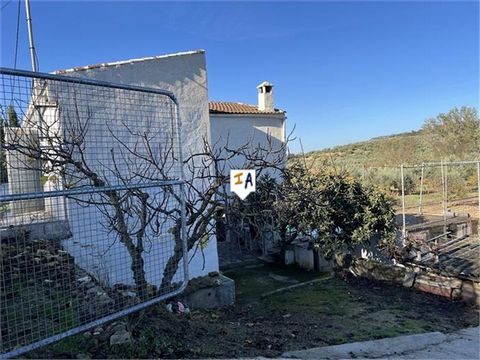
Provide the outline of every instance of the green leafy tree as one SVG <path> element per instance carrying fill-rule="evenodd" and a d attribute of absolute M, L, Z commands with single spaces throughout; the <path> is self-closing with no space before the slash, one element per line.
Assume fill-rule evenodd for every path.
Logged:
<path fill-rule="evenodd" d="M 321 249 L 327 257 L 342 251 L 350 251 L 358 245 L 367 243 L 376 236 L 380 237 L 382 245 L 392 244 L 395 240 L 396 230 L 394 203 L 385 193 L 372 186 L 366 185 L 346 171 L 330 167 L 325 167 L 322 172 L 315 175 L 311 174 L 300 162 L 288 169 L 280 191 L 281 198 L 279 206 L 290 228 L 295 228 L 298 233 L 308 235 L 315 246 Z"/>
<path fill-rule="evenodd" d="M 13 106 L 9 105 L 6 112 L 6 117 L 0 117 L 0 141 L 1 145 L 0 154 L 0 184 L 8 181 L 7 169 L 6 162 L 6 154 L 4 149 L 5 133 L 5 127 L 20 127 L 20 122 L 17 114 Z"/>
<path fill-rule="evenodd" d="M 435 157 L 465 159 L 474 157 L 476 158 L 480 157 L 480 120 L 477 111 L 474 107 L 463 107 L 459 109 L 455 108 L 446 113 L 440 113 L 437 117 L 427 120 L 422 128 L 426 133 L 428 142 L 429 142 Z"/>
<path fill-rule="evenodd" d="M 299 237 L 306 236 L 314 247 L 319 248 L 327 258 L 338 252 L 351 251 L 358 245 L 367 243 L 375 237 L 379 237 L 381 246 L 390 249 L 395 242 L 396 228 L 394 201 L 383 192 L 372 186 L 366 185 L 346 171 L 326 166 L 318 173 L 311 172 L 302 161 L 293 161 L 284 172 L 282 183 L 276 183 L 268 178 L 258 180 L 256 193 L 250 196 L 244 206 L 251 208 L 238 213 L 245 214 L 252 214 L 252 224 L 260 225 L 254 233 L 261 232 L 266 216 L 278 230 L 285 246 Z"/>
<path fill-rule="evenodd" d="M 20 127 L 20 122 L 18 118 L 18 116 L 13 106 L 11 104 L 7 109 L 7 126 L 12 127 Z"/>

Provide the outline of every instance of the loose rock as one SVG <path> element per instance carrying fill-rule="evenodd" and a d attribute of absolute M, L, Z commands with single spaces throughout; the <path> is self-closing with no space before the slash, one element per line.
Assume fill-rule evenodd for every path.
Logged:
<path fill-rule="evenodd" d="M 117 331 L 110 337 L 110 345 L 116 345 L 127 344 L 132 342 L 132 336 L 127 330 L 121 329 Z"/>

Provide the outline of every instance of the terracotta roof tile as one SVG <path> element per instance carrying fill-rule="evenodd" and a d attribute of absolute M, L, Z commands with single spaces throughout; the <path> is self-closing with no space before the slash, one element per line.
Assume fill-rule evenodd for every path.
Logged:
<path fill-rule="evenodd" d="M 210 113 L 217 114 L 281 114 L 285 112 L 278 109 L 274 109 L 274 111 L 268 112 L 264 111 L 260 111 L 256 105 L 253 105 L 235 102 L 210 101 L 209 104 L 209 109 Z"/>

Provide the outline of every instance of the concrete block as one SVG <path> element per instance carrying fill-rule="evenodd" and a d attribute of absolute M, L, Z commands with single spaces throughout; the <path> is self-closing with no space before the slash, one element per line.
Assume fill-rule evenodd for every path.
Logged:
<path fill-rule="evenodd" d="M 416 278 L 416 273 L 413 271 L 406 271 L 403 280 L 403 286 L 410 288 L 413 286 Z"/>
<path fill-rule="evenodd" d="M 456 300 L 460 300 L 462 297 L 462 290 L 460 289 L 452 289 L 452 293 L 451 295 L 452 299 Z"/>
<path fill-rule="evenodd" d="M 314 270 L 314 258 L 313 251 L 301 246 L 295 246 L 294 250 L 295 256 L 295 263 L 301 268 L 308 270 Z"/>
<path fill-rule="evenodd" d="M 461 296 L 462 300 L 470 304 L 473 304 L 480 307 L 480 285 L 479 283 L 467 280 L 464 280 L 462 284 L 461 291 Z"/>
<path fill-rule="evenodd" d="M 185 299 L 188 306 L 192 308 L 202 308 L 209 309 L 223 307 L 233 305 L 235 302 L 235 281 L 223 275 L 219 275 L 219 284 L 199 289 L 187 295 Z"/>
<path fill-rule="evenodd" d="M 15 239 L 21 239 L 26 236 L 30 239 L 64 240 L 72 237 L 68 221 L 64 220 L 31 220 L 31 223 L 20 225 L 13 225 L 7 228 L 0 229 L 0 239 L 6 239 L 10 238 Z"/>
<path fill-rule="evenodd" d="M 293 265 L 295 262 L 295 254 L 294 250 L 285 250 L 284 257 L 284 261 L 285 265 Z"/>
<path fill-rule="evenodd" d="M 332 270 L 333 268 L 333 261 L 325 259 L 319 252 L 318 255 L 318 259 L 317 257 L 318 262 L 317 267 L 318 265 L 318 269 L 316 269 L 320 272 L 327 272 Z"/>

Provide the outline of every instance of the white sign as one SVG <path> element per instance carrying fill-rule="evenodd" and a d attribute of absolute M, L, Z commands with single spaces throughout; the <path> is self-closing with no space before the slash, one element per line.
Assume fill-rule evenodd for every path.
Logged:
<path fill-rule="evenodd" d="M 230 170 L 230 188 L 232 192 L 234 192 L 243 200 L 252 192 L 254 192 L 256 187 L 256 174 L 255 170 L 247 170 Z"/>

